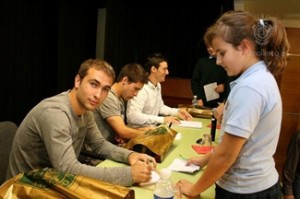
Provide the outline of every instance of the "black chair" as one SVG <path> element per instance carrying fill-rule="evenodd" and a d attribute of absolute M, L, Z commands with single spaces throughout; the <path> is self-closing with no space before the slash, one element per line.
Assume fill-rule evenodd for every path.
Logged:
<path fill-rule="evenodd" d="M 18 127 L 16 124 L 10 121 L 4 121 L 0 122 L 0 155 L 1 159 L 0 164 L 0 185 L 4 183 L 6 181 L 6 177 L 9 159 L 9 155 L 11 150 L 12 142 L 13 144 L 13 139 Z"/>

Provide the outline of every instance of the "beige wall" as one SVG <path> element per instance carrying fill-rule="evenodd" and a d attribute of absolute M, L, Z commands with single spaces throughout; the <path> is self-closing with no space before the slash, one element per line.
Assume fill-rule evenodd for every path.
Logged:
<path fill-rule="evenodd" d="M 289 27 L 300 28 L 300 1 L 298 0 L 234 0 L 235 10 L 245 10 L 258 14 L 265 14 L 269 15 L 274 16 L 282 20 L 286 27 Z"/>

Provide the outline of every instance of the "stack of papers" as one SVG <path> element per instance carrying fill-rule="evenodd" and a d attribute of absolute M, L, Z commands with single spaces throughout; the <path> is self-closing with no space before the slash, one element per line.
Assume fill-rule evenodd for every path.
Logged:
<path fill-rule="evenodd" d="M 181 119 L 180 124 L 172 124 L 175 126 L 185 127 L 198 128 L 202 128 L 202 122 L 194 121 L 186 121 L 182 120 Z"/>
<path fill-rule="evenodd" d="M 192 173 L 200 169 L 200 167 L 196 165 L 193 164 L 187 165 L 187 161 L 182 159 L 176 158 L 176 160 L 175 158 L 169 167 L 168 167 L 169 169 L 174 171 L 185 172 Z"/>

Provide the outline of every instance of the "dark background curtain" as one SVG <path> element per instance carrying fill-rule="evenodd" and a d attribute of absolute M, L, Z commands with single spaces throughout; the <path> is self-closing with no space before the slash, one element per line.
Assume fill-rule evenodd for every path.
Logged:
<path fill-rule="evenodd" d="M 131 3 L 127 1 L 117 0 L 107 1 L 106 33 L 105 48 L 105 58 L 115 67 L 118 72 L 123 65 L 134 61 L 143 65 L 146 57 L 155 52 L 160 52 L 167 57 L 170 71 L 170 76 L 189 78 L 192 76 L 193 67 L 198 59 L 202 56 L 207 55 L 206 48 L 203 41 L 203 36 L 207 28 L 224 12 L 228 10 L 233 10 L 233 0 L 213 0 L 206 2 L 204 7 L 202 2 L 188 2 L 174 3 L 166 5 L 162 4 L 161 1 L 149 1 L 137 3 Z"/>
<path fill-rule="evenodd" d="M 95 57 L 97 30 L 97 20 L 98 8 L 107 7 L 105 41 L 105 51 L 104 58 L 113 65 L 117 73 L 123 65 L 132 62 L 143 64 L 146 56 L 154 52 L 161 52 L 169 59 L 170 75 L 181 77 L 190 78 L 194 64 L 199 57 L 206 54 L 206 49 L 203 44 L 202 38 L 205 30 L 222 12 L 233 8 L 233 1 L 208 1 L 209 6 L 198 6 L 185 2 L 164 6 L 157 1 L 136 3 L 132 1 L 110 0 L 90 0 L 86 1 L 80 0 L 45 0 L 41 1 L 27 0 L 5 0 L 1 2 L 0 23 L 1 27 L 0 36 L 0 89 L 1 93 L 0 102 L 1 106 L 0 115 L 0 121 L 9 120 L 19 124 L 26 115 L 28 111 L 41 100 L 71 88 L 78 68 L 84 60 Z"/>
<path fill-rule="evenodd" d="M 1 93 L 0 102 L 1 106 L 0 117 L 0 121 L 9 120 L 19 124 L 31 108 L 44 98 L 51 96 L 59 92 L 72 88 L 75 75 L 79 66 L 84 60 L 95 56 L 95 50 L 97 23 L 97 17 L 98 7 L 101 6 L 101 1 L 92 0 L 88 1 L 76 0 L 44 0 L 40 1 L 28 0 L 5 0 L 1 5 L 0 20 L 1 24 L 0 39 L 0 66 L 1 70 L 0 75 L 0 89 Z"/>

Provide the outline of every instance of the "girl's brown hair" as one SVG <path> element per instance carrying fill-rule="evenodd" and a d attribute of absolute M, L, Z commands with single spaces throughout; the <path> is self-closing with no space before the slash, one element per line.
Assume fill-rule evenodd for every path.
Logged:
<path fill-rule="evenodd" d="M 253 42 L 255 46 L 255 51 L 256 55 L 259 59 L 264 60 L 267 65 L 269 71 L 275 76 L 279 74 L 284 70 L 287 65 L 287 56 L 290 46 L 287 37 L 286 31 L 283 25 L 277 18 L 273 17 L 259 17 L 255 16 L 249 12 L 243 11 L 230 11 L 225 13 L 217 20 L 215 24 L 208 28 L 205 34 L 204 39 L 205 43 L 211 45 L 212 41 L 216 36 L 221 37 L 225 41 L 232 44 L 234 47 L 238 47 L 241 43 L 243 39 L 247 39 Z"/>

